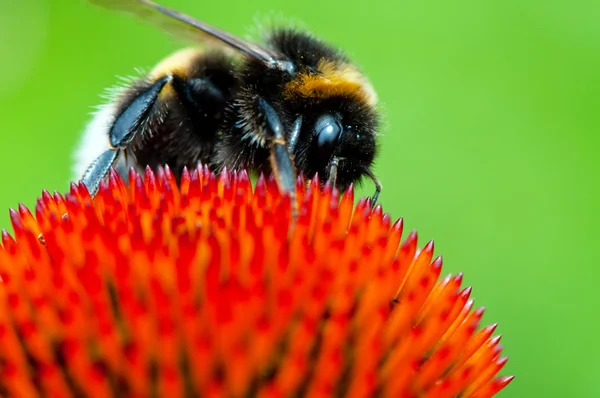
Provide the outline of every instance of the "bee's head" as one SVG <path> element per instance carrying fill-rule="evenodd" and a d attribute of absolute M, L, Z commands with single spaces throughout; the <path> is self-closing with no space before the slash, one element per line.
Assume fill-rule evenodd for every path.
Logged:
<path fill-rule="evenodd" d="M 317 172 L 322 182 L 335 180 L 337 188 L 345 190 L 349 184 L 357 181 L 370 170 L 376 155 L 376 138 L 379 121 L 376 96 L 371 86 L 355 66 L 346 62 L 321 59 L 314 69 L 303 69 L 283 86 L 283 101 L 285 113 L 293 118 L 302 118 L 302 125 L 295 138 L 292 133 L 290 138 L 297 168 L 310 178 Z M 333 175 L 337 166 L 337 176 Z"/>
<path fill-rule="evenodd" d="M 255 109 L 255 99 L 260 97 L 266 99 L 272 106 L 282 124 L 289 148 L 293 155 L 297 171 L 312 178 L 317 172 L 322 182 L 333 181 L 340 190 L 344 190 L 370 171 L 376 154 L 376 134 L 379 123 L 376 94 L 368 81 L 357 68 L 341 53 L 308 34 L 287 29 L 274 32 L 269 41 L 270 45 L 288 61 L 294 64 L 293 73 L 266 67 L 257 62 L 248 62 L 245 75 L 247 81 L 244 104 L 251 105 L 240 110 L 245 115 L 259 115 L 265 113 Z M 254 137 L 259 125 L 247 129 L 256 141 L 261 137 Z M 244 120 L 251 120 L 258 124 L 261 118 L 245 116 Z"/>
<path fill-rule="evenodd" d="M 298 114 L 302 121 L 297 138 L 292 137 L 291 142 L 295 159 L 296 167 L 308 177 L 313 177 L 317 172 L 323 184 L 334 179 L 338 188 L 343 190 L 366 174 L 374 162 L 377 150 L 376 139 L 376 132 L 378 125 L 378 115 L 374 109 L 355 99 L 340 97 L 333 97 L 326 100 L 317 102 L 302 108 L 302 112 Z"/>

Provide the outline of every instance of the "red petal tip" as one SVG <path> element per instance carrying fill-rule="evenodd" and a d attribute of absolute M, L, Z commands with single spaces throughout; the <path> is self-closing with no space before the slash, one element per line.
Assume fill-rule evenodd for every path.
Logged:
<path fill-rule="evenodd" d="M 76 182 L 72 181 L 69 185 L 69 190 L 71 194 L 77 194 L 77 193 L 79 190 L 78 184 Z"/>
<path fill-rule="evenodd" d="M 403 218 L 398 218 L 394 224 L 393 223 L 392 229 L 396 230 L 397 231 L 401 231 L 403 228 Z"/>
<path fill-rule="evenodd" d="M 471 295 L 472 291 L 472 287 L 470 286 L 468 286 L 460 292 L 460 296 L 466 300 Z"/>
<path fill-rule="evenodd" d="M 383 209 L 381 204 L 377 204 L 373 210 L 373 215 L 378 216 L 376 217 L 381 217 L 383 213 Z"/>
<path fill-rule="evenodd" d="M 513 381 L 513 379 L 516 377 L 513 375 L 509 376 L 507 376 L 498 378 L 496 381 L 501 388 L 503 388 Z"/>
<path fill-rule="evenodd" d="M 493 337 L 489 340 L 489 344 L 490 346 L 494 346 L 498 344 L 501 340 L 502 336 L 502 334 L 500 334 L 498 335 Z"/>
<path fill-rule="evenodd" d="M 86 185 L 81 181 L 77 184 L 77 188 L 79 192 L 83 195 L 89 195 L 89 192 Z"/>
<path fill-rule="evenodd" d="M 427 252 L 432 253 L 434 250 L 434 241 L 432 240 L 428 242 L 423 249 L 424 252 Z"/>
<path fill-rule="evenodd" d="M 508 362 L 509 358 L 508 356 L 502 356 L 496 360 L 496 364 L 498 368 L 501 368 Z"/>
<path fill-rule="evenodd" d="M 11 220 L 13 224 L 16 222 L 20 223 L 20 215 L 18 211 L 17 211 L 13 208 L 9 208 L 9 215 Z"/>
<path fill-rule="evenodd" d="M 190 182 L 190 174 L 188 169 L 186 168 L 188 167 L 184 167 L 182 171 L 181 180 L 182 184 L 189 184 Z"/>
<path fill-rule="evenodd" d="M 228 188 L 229 187 L 232 180 L 230 173 L 226 167 L 224 167 L 219 177 L 219 182 Z"/>
<path fill-rule="evenodd" d="M 318 172 L 317 174 L 316 172 L 311 181 L 311 185 L 313 186 L 317 186 L 317 188 L 320 184 L 320 180 L 318 176 Z"/>
<path fill-rule="evenodd" d="M 244 169 L 242 169 L 242 170 L 238 172 L 238 180 L 241 181 L 249 181 L 249 177 L 247 171 Z"/>
<path fill-rule="evenodd" d="M 413 230 L 409 235 L 406 240 L 407 242 L 411 241 L 415 241 L 418 240 L 418 234 L 417 230 Z"/>
<path fill-rule="evenodd" d="M 130 181 L 131 180 L 135 180 L 136 176 L 138 176 L 139 175 L 134 167 L 130 167 L 128 171 Z"/>
<path fill-rule="evenodd" d="M 352 183 L 346 190 L 343 195 L 343 200 L 352 200 L 353 203 L 354 197 L 354 187 Z"/>
<path fill-rule="evenodd" d="M 485 311 L 485 307 L 483 306 L 480 307 L 474 311 L 474 315 L 479 318 L 481 318 L 483 315 Z M 496 325 L 495 323 L 494 325 Z M 490 326 L 492 326 L 491 324 Z"/>
<path fill-rule="evenodd" d="M 116 180 L 120 177 L 119 176 L 117 172 L 114 168 L 111 167 L 109 171 L 109 178 L 115 180 Z"/>
<path fill-rule="evenodd" d="M 384 215 L 383 213 L 382 220 L 383 222 L 389 225 L 390 223 L 391 225 L 391 217 L 389 213 L 385 213 Z"/>

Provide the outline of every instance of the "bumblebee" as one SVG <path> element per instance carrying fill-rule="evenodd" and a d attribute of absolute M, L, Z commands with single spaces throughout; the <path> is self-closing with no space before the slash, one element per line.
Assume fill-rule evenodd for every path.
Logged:
<path fill-rule="evenodd" d="M 355 65 L 341 52 L 309 34 L 288 28 L 274 29 L 267 34 L 264 46 L 248 42 L 224 31 L 148 0 L 90 0 L 100 6 L 129 13 L 162 27 L 182 38 L 189 38 L 206 45 L 204 49 L 187 49 L 177 52 L 158 64 L 149 74 L 132 82 L 97 113 L 87 129 L 77 155 L 77 171 L 93 196 L 97 193 L 100 184 L 113 166 L 125 179 L 131 166 L 143 172 L 146 166 L 155 167 L 167 164 L 178 181 L 184 168 L 194 167 L 199 163 L 207 165 L 214 171 L 247 169 L 256 172 L 273 173 L 280 189 L 294 199 L 298 172 L 312 178 L 317 172 L 322 185 L 328 182 L 341 191 L 366 176 L 372 180 L 376 188 L 371 202 L 375 203 L 382 186 L 372 171 L 377 149 L 376 137 L 380 119 L 377 109 L 377 97 L 371 85 Z"/>

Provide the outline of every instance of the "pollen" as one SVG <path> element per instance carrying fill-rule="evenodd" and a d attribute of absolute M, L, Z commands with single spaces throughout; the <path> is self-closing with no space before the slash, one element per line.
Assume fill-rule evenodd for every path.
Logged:
<path fill-rule="evenodd" d="M 297 180 L 299 217 L 290 232 L 291 206 L 289 197 L 280 193 L 273 178 L 260 177 L 254 188 L 246 172 L 222 172 L 218 178 L 205 167 L 184 172 L 179 186 L 168 168 L 146 171 L 144 177 L 132 170 L 127 184 L 113 171 L 93 200 L 83 184 L 73 184 L 66 195 L 43 193 L 33 214 L 23 205 L 10 213 L 15 235 L 3 231 L 0 263 L 0 395 L 14 397 L 191 397 L 195 396 L 264 397 L 304 396 L 309 397 L 490 397 L 505 387 L 513 378 L 498 375 L 506 362 L 494 325 L 479 328 L 484 309 L 475 309 L 470 288 L 461 287 L 462 275 L 449 275 L 441 279 L 442 257 L 435 257 L 433 241 L 419 249 L 415 231 L 403 238 L 403 220 L 393 222 L 380 206 L 373 208 L 365 198 L 355 203 L 352 187 L 342 195 L 326 186 L 322 191 L 317 176 L 313 181 Z"/>

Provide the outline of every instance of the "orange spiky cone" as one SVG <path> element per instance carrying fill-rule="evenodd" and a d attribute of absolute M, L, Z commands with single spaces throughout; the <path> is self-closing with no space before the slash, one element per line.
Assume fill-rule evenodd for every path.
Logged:
<path fill-rule="evenodd" d="M 391 223 L 390 217 L 364 199 L 354 205 L 352 187 L 341 198 L 327 186 L 322 192 L 317 182 L 298 181 L 298 219 L 290 235 L 290 201 L 280 194 L 274 181 L 260 178 L 254 191 L 246 173 L 224 173 L 218 178 L 205 168 L 185 171 L 179 187 L 168 168 L 145 172 L 145 179 L 133 171 L 127 186 L 114 172 L 93 201 L 82 184 L 74 185 L 67 196 L 43 194 L 37 205 L 35 218 L 23 205 L 11 213 L 15 238 L 3 232 L 0 261 L 0 395 L 19 397 L 113 397 L 190 396 L 271 397 L 305 396 L 310 397 L 413 397 L 492 396 L 506 386 L 513 377 L 496 377 L 506 361 L 494 333 L 495 324 L 477 331 L 484 310 L 474 308 L 470 288 L 461 289 L 462 275 L 449 276 L 439 281 L 442 259 L 433 257 L 432 241 L 418 253 L 416 232 L 401 242 L 403 220 Z"/>

